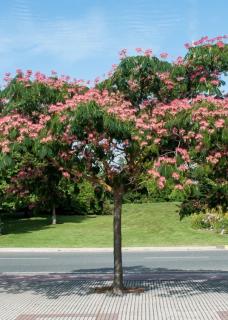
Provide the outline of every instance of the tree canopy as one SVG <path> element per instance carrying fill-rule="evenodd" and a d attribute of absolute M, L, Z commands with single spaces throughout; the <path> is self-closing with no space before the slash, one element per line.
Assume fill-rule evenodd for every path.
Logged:
<path fill-rule="evenodd" d="M 187 55 L 172 62 L 165 60 L 166 53 L 159 58 L 153 56 L 150 50 L 137 49 L 137 56 L 127 57 L 125 51 L 121 51 L 121 60 L 107 79 L 93 87 L 89 88 L 82 83 L 70 81 L 67 77 L 58 78 L 55 74 L 49 77 L 37 73 L 33 77 L 31 72 L 18 71 L 12 80 L 8 74 L 6 87 L 1 93 L 0 142 L 2 179 L 7 176 L 7 186 L 10 185 L 10 177 L 4 173 L 11 168 L 11 179 L 23 194 L 30 193 L 32 189 L 36 196 L 41 198 L 45 197 L 46 201 L 53 204 L 58 192 L 58 185 L 62 177 L 78 183 L 83 180 L 88 180 L 95 186 L 100 186 L 113 195 L 114 205 L 114 276 L 113 289 L 117 294 L 123 290 L 123 281 L 121 247 L 121 211 L 123 194 L 132 187 L 149 181 L 159 189 L 169 188 L 177 192 L 185 191 L 185 200 L 182 206 L 181 215 L 219 206 L 227 211 L 228 199 L 228 168 L 227 164 L 228 148 L 228 98 L 224 97 L 221 88 L 223 81 L 221 77 L 228 69 L 228 46 L 224 41 L 227 37 L 218 37 L 214 39 L 203 38 L 192 45 L 187 45 L 188 49 Z M 47 195 L 47 188 L 53 191 Z"/>

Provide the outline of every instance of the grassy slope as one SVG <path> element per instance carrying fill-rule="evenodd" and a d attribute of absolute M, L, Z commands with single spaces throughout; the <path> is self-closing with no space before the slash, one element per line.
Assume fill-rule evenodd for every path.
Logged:
<path fill-rule="evenodd" d="M 223 236 L 207 231 L 202 231 L 191 229 L 189 217 L 180 222 L 177 211 L 177 204 L 173 203 L 148 203 L 146 204 L 128 204 L 124 205 L 123 223 L 123 246 L 163 246 L 186 245 L 215 245 L 228 244 L 228 235 Z M 112 216 L 83 217 L 73 216 L 59 216 L 59 224 L 50 227 L 48 219 L 42 218 L 25 219 L 9 222 L 7 226 L 8 234 L 0 236 L 0 247 L 108 247 L 112 246 Z"/>

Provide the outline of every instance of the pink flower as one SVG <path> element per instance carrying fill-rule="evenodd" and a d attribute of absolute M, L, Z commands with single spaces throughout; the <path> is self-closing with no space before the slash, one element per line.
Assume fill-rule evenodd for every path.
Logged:
<path fill-rule="evenodd" d="M 196 140 L 201 140 L 203 137 L 203 135 L 201 134 L 196 134 L 195 137 Z"/>
<path fill-rule="evenodd" d="M 161 176 L 158 181 L 158 185 L 159 189 L 163 189 L 165 187 L 166 179 L 165 177 Z"/>
<path fill-rule="evenodd" d="M 93 133 L 89 133 L 88 137 L 90 140 L 94 138 L 94 134 Z"/>
<path fill-rule="evenodd" d="M 222 41 L 218 41 L 220 42 L 217 42 L 217 46 L 220 48 L 224 48 L 225 45 L 224 44 Z"/>
<path fill-rule="evenodd" d="M 183 164 L 181 165 L 177 168 L 181 171 L 187 171 L 187 169 L 188 169 L 186 165 Z"/>
<path fill-rule="evenodd" d="M 156 178 L 159 178 L 160 176 L 159 172 L 157 172 L 157 171 L 153 169 L 150 169 L 147 171 L 148 173 L 149 174 Z"/>
<path fill-rule="evenodd" d="M 23 72 L 22 71 L 21 69 L 17 69 L 16 71 L 17 75 L 20 75 L 21 76 Z"/>
<path fill-rule="evenodd" d="M 176 148 L 176 152 L 180 154 L 182 158 L 185 162 L 189 162 L 190 160 L 190 158 L 187 150 L 182 148 Z"/>
<path fill-rule="evenodd" d="M 175 184 L 175 189 L 179 190 L 183 190 L 184 189 L 182 185 L 181 184 L 177 184 L 176 186 Z"/>
<path fill-rule="evenodd" d="M 144 52 L 145 57 L 146 56 L 150 56 L 148 57 L 152 56 L 152 49 L 146 49 Z"/>
<path fill-rule="evenodd" d="M 172 175 L 172 176 L 175 180 L 179 180 L 180 176 L 177 172 L 173 172 Z"/>
<path fill-rule="evenodd" d="M 180 56 L 179 56 L 174 63 L 178 65 L 182 65 L 184 63 L 184 59 Z"/>
<path fill-rule="evenodd" d="M 159 138 L 155 138 L 154 141 L 155 144 L 157 144 L 162 140 Z"/>
<path fill-rule="evenodd" d="M 199 80 L 200 83 L 205 83 L 206 82 L 206 78 L 205 77 L 201 77 Z"/>
<path fill-rule="evenodd" d="M 136 81 L 132 80 L 128 80 L 128 84 L 130 89 L 133 91 L 137 91 L 137 90 L 139 87 L 138 83 Z"/>
<path fill-rule="evenodd" d="M 160 54 L 160 57 L 164 59 L 166 59 L 168 57 L 168 53 L 164 52 Z"/>
<path fill-rule="evenodd" d="M 219 80 L 211 80 L 210 83 L 215 86 L 219 85 L 220 81 L 219 83 Z"/>
<path fill-rule="evenodd" d="M 205 159 L 208 159 L 206 160 L 212 164 L 216 164 L 220 161 L 215 157 L 211 156 L 209 156 Z"/>
<path fill-rule="evenodd" d="M 21 171 L 16 175 L 20 178 L 24 178 L 26 176 L 26 172 L 25 171 Z"/>
<path fill-rule="evenodd" d="M 29 78 L 32 74 L 32 69 L 31 71 L 30 69 L 26 71 L 26 74 Z"/>
<path fill-rule="evenodd" d="M 53 140 L 51 136 L 50 135 L 41 139 L 41 143 L 45 143 L 49 142 Z"/>
<path fill-rule="evenodd" d="M 219 159 L 223 156 L 222 155 L 220 152 L 216 152 L 214 156 L 215 156 L 215 158 Z"/>
<path fill-rule="evenodd" d="M 64 171 L 63 170 L 62 175 L 66 178 L 70 178 L 70 174 L 68 172 Z"/>
<path fill-rule="evenodd" d="M 132 140 L 138 141 L 140 139 L 139 136 L 132 136 Z"/>
<path fill-rule="evenodd" d="M 143 51 L 142 48 L 137 48 L 134 50 L 138 53 L 141 53 Z"/>
<path fill-rule="evenodd" d="M 215 122 L 215 127 L 218 128 L 223 128 L 225 123 L 224 119 L 220 119 Z"/>
<path fill-rule="evenodd" d="M 121 60 L 125 58 L 126 58 L 127 54 L 127 49 L 123 49 L 119 52 L 119 56 Z"/>
<path fill-rule="evenodd" d="M 182 77 L 177 77 L 176 80 L 178 81 L 182 81 L 186 78 Z"/>
<path fill-rule="evenodd" d="M 190 49 L 191 45 L 188 43 L 187 43 L 184 45 L 186 49 Z"/>
<path fill-rule="evenodd" d="M 100 81 L 100 77 L 96 77 L 94 81 L 95 84 L 98 84 Z"/>
<path fill-rule="evenodd" d="M 190 179 L 187 179 L 185 183 L 187 185 L 192 185 L 193 183 L 194 182 Z"/>

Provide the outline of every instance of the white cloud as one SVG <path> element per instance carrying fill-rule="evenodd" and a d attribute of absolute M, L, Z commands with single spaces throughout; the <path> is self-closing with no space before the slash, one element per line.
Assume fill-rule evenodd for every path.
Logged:
<path fill-rule="evenodd" d="M 13 10 L 13 15 L 18 21 L 23 22 L 30 22 L 32 18 L 32 15 L 29 6 L 28 0 L 15 0 Z"/>
<path fill-rule="evenodd" d="M 92 55 L 96 52 L 102 50 L 105 45 L 106 34 L 105 29 L 105 23 L 100 14 L 92 13 L 82 19 L 74 21 L 60 20 L 53 22 L 52 24 L 48 23 L 43 23 L 42 29 L 35 29 L 29 42 L 33 44 L 32 49 L 33 53 L 45 53 L 73 62 Z"/>
<path fill-rule="evenodd" d="M 26 4 L 26 0 L 17 0 L 13 13 L 14 23 L 4 22 L 0 23 L 0 50 L 1 54 L 6 56 L 18 54 L 35 55 L 42 55 L 54 57 L 65 61 L 74 62 L 92 55 L 96 52 L 101 51 L 106 44 L 106 31 L 105 20 L 103 16 L 100 12 L 91 12 L 79 19 L 71 20 L 60 18 L 49 20 L 42 19 L 39 17 L 34 17 Z"/>
<path fill-rule="evenodd" d="M 31 0 L 12 0 L 13 5 L 10 15 L 2 17 L 0 12 L 0 52 L 1 56 L 0 65 L 0 69 L 14 69 L 18 66 L 25 66 L 28 62 L 33 69 L 33 62 L 39 61 L 39 68 L 42 68 L 42 63 L 49 65 L 73 65 L 82 61 L 86 64 L 89 59 L 92 61 L 94 55 L 99 54 L 99 58 L 109 59 L 113 61 L 113 57 L 117 55 L 119 50 L 123 48 L 128 48 L 130 52 L 136 47 L 151 48 L 154 53 L 158 53 L 165 42 L 173 33 L 176 27 L 183 21 L 183 17 L 175 10 L 171 7 L 157 9 L 156 5 L 151 5 L 150 1 L 143 5 L 140 1 L 131 7 L 121 6 L 120 12 L 111 12 L 106 7 L 94 8 L 88 7 L 87 11 L 84 15 L 75 13 L 75 19 L 51 15 L 41 11 L 32 11 Z M 194 23 L 190 29 L 194 31 Z M 60 9 L 57 14 L 61 15 Z M 188 0 L 194 3 L 195 0 Z"/>

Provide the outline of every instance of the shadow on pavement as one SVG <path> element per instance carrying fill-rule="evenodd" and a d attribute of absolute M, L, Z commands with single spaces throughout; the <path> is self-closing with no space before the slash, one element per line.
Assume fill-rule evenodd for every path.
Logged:
<path fill-rule="evenodd" d="M 139 266 L 125 267 L 125 284 L 128 288 L 136 286 L 145 287 L 145 292 L 152 291 L 159 288 L 159 295 L 163 297 L 173 297 L 196 296 L 201 294 L 214 293 L 228 293 L 228 272 L 220 271 L 200 271 L 188 272 L 183 270 L 163 269 L 152 269 Z M 38 295 L 42 295 L 49 299 L 55 299 L 66 296 L 74 295 L 78 295 L 82 296 L 94 293 L 93 289 L 94 287 L 110 285 L 113 270 L 110 268 L 101 268 L 99 269 L 90 269 L 76 270 L 70 274 L 48 274 L 26 275 L 22 274 L 8 275 L 0 275 L 0 296 L 2 293 L 17 294 L 27 292 Z"/>

